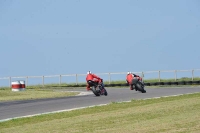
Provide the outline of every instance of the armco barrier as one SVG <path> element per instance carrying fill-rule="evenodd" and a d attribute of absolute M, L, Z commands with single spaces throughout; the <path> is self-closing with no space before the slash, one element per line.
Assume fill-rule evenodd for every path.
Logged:
<path fill-rule="evenodd" d="M 199 85 L 200 83 L 200 81 L 193 81 L 194 86 L 195 85 Z"/>
<path fill-rule="evenodd" d="M 175 81 L 177 82 L 171 81 L 173 82 L 149 82 L 151 83 L 147 82 L 146 81 L 145 86 L 169 86 L 174 85 L 172 86 L 178 85 L 176 86 L 181 85 L 200 85 L 200 81 Z M 129 86 L 128 84 L 124 83 L 125 84 L 121 84 L 117 83 L 119 84 L 105 84 L 105 87 L 122 87 Z M 80 85 L 68 85 L 68 87 L 86 87 L 86 85 L 82 84 Z"/>

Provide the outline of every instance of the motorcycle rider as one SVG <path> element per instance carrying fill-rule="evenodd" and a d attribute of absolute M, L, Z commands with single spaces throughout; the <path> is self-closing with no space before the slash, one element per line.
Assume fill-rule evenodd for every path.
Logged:
<path fill-rule="evenodd" d="M 142 77 L 140 77 L 140 76 L 135 74 L 131 72 L 132 75 L 138 79 L 138 80 L 142 82 Z"/>
<path fill-rule="evenodd" d="M 126 77 L 126 81 L 129 85 L 130 86 L 130 90 L 133 90 L 132 84 L 133 76 L 131 73 L 131 72 L 128 71 Z"/>
<path fill-rule="evenodd" d="M 140 76 L 128 71 L 126 77 L 126 81 L 129 85 L 130 86 L 130 90 L 133 90 L 134 89 L 132 83 L 133 79 L 137 79 L 143 83 L 142 80 L 142 78 Z"/>
<path fill-rule="evenodd" d="M 87 74 L 86 79 L 87 85 L 86 89 L 88 90 L 86 91 L 89 91 L 91 86 L 90 85 L 88 82 L 91 81 L 93 81 L 97 83 L 102 85 L 103 89 L 104 88 L 103 79 L 102 79 L 98 76 L 94 74 L 90 71 L 88 71 Z"/>

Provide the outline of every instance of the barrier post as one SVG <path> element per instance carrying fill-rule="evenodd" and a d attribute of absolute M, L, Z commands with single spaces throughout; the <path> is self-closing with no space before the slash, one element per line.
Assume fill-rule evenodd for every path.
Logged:
<path fill-rule="evenodd" d="M 111 82 L 111 74 L 109 72 L 109 85 Z"/>
<path fill-rule="evenodd" d="M 177 81 L 177 70 L 173 71 L 175 72 L 175 81 Z"/>
<path fill-rule="evenodd" d="M 11 87 L 11 77 L 9 77 L 9 87 Z"/>
<path fill-rule="evenodd" d="M 42 84 L 44 87 L 44 76 L 42 76 Z"/>
<path fill-rule="evenodd" d="M 28 75 L 26 78 L 26 86 L 28 86 Z"/>
<path fill-rule="evenodd" d="M 76 85 L 78 85 L 78 75 L 76 73 Z"/>
<path fill-rule="evenodd" d="M 144 72 L 142 72 L 142 78 L 144 82 Z"/>
<path fill-rule="evenodd" d="M 62 78 L 60 74 L 59 76 L 59 85 L 61 85 L 61 79 L 62 81 L 61 77 Z"/>
<path fill-rule="evenodd" d="M 192 70 L 192 82 L 194 79 L 194 70 Z"/>

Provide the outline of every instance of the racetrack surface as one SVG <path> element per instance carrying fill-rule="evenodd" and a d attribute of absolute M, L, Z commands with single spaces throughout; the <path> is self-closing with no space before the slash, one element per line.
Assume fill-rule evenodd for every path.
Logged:
<path fill-rule="evenodd" d="M 52 112 L 61 110 L 65 110 L 90 106 L 102 104 L 108 104 L 112 102 L 118 102 L 129 101 L 133 99 L 142 99 L 153 98 L 157 97 L 168 96 L 184 94 L 200 92 L 200 87 L 177 87 L 175 88 L 146 88 L 147 93 L 143 93 L 133 90 L 129 90 L 129 88 L 106 88 L 108 92 L 108 96 L 103 96 L 97 97 L 90 91 L 88 92 L 82 89 L 73 89 L 73 91 L 78 91 L 85 92 L 86 95 L 83 95 L 68 97 L 49 99 L 29 100 L 23 101 L 1 102 L 0 103 L 0 121 L 8 120 L 8 119 L 25 116 L 31 115 L 35 115 L 48 112 Z M 68 91 L 70 91 L 69 88 Z"/>

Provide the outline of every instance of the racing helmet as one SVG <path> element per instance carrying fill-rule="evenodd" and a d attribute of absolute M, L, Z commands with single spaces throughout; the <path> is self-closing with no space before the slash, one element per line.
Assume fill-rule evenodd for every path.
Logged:
<path fill-rule="evenodd" d="M 91 71 L 88 71 L 87 74 L 91 74 Z"/>
<path fill-rule="evenodd" d="M 131 74 L 130 70 L 129 72 L 128 70 L 127 74 Z"/>

